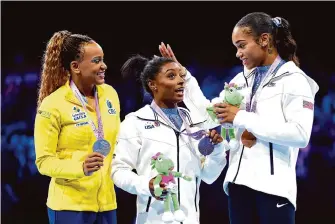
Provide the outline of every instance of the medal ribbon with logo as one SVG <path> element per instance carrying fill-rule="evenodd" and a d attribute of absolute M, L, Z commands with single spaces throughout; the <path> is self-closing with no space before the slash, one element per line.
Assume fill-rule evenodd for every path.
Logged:
<path fill-rule="evenodd" d="M 282 60 L 279 55 L 277 57 L 268 70 L 264 76 L 264 77 L 262 80 L 261 77 L 262 77 L 260 73 L 258 72 L 257 72 L 255 77 L 251 86 L 252 86 L 251 92 L 248 96 L 246 103 L 247 103 L 246 108 L 247 111 L 250 112 L 255 112 L 257 104 L 257 100 L 260 94 L 262 88 L 259 88 L 259 86 L 262 86 L 273 77 L 269 76 L 274 73 L 274 72 L 280 64 Z"/>
<path fill-rule="evenodd" d="M 261 92 L 262 86 L 272 78 L 271 74 L 275 73 L 275 72 L 282 61 L 279 54 L 263 77 L 259 70 L 257 72 L 251 86 L 252 86 L 250 94 L 247 95 L 246 104 L 246 111 L 250 112 L 254 112 L 256 111 L 257 101 L 259 96 Z M 256 143 L 256 137 L 251 133 L 246 130 L 245 130 L 241 136 L 243 145 L 244 145 L 250 148 Z"/>
<path fill-rule="evenodd" d="M 200 130 L 195 132 L 191 132 L 190 128 L 182 112 L 177 108 L 179 115 L 183 121 L 186 131 L 186 133 L 181 131 L 177 129 L 173 122 L 170 121 L 170 120 L 155 102 L 154 99 L 151 104 L 151 108 L 166 122 L 169 126 L 179 133 L 187 136 L 190 138 L 192 138 L 198 140 L 203 140 L 204 138 L 202 137 L 206 136 L 206 131 L 204 130 Z M 199 149 L 200 153 L 205 156 L 211 153 L 213 150 L 202 150 L 200 147 Z M 190 139 L 191 147 L 191 152 L 195 155 L 197 155 L 191 140 Z M 214 145 L 213 148 L 214 149 Z"/>
<path fill-rule="evenodd" d="M 95 103 L 97 116 L 98 128 L 96 126 L 93 121 L 90 117 L 87 109 L 85 100 L 73 81 L 71 79 L 70 86 L 76 97 L 79 100 L 83 107 L 89 118 L 89 121 L 88 121 L 91 125 L 93 131 L 97 139 L 93 146 L 93 151 L 96 152 L 100 153 L 106 157 L 109 153 L 111 148 L 109 143 L 108 141 L 104 139 L 104 134 L 103 127 L 100 110 L 99 106 L 98 95 L 97 91 L 96 89 L 94 94 L 95 98 Z"/>

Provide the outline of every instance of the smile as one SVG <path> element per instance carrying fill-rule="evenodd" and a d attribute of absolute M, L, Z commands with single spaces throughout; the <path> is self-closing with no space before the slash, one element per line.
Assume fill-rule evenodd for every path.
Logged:
<path fill-rule="evenodd" d="M 183 93 L 184 92 L 184 88 L 182 88 L 184 87 L 180 88 L 176 90 L 174 91 L 178 93 Z"/>
<path fill-rule="evenodd" d="M 101 78 L 105 78 L 105 72 L 101 72 L 97 73 L 97 75 Z"/>

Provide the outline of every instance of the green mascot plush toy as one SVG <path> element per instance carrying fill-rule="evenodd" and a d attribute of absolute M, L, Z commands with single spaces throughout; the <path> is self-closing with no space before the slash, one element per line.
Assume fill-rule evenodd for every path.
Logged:
<path fill-rule="evenodd" d="M 192 178 L 184 175 L 180 172 L 173 171 L 174 165 L 173 161 L 159 152 L 151 158 L 151 165 L 152 169 L 156 169 L 158 174 L 154 181 L 154 195 L 159 198 L 163 192 L 163 188 L 160 187 L 161 182 L 165 186 L 167 190 L 167 194 L 164 200 L 164 212 L 162 218 L 162 222 L 173 222 L 171 221 L 183 222 L 185 219 L 185 214 L 180 208 L 178 201 L 177 195 L 178 191 L 176 182 L 174 178 L 182 178 L 187 181 L 191 181 Z M 171 211 L 170 205 L 172 200 L 174 215 Z"/>
<path fill-rule="evenodd" d="M 213 99 L 210 107 L 207 107 L 207 111 L 210 116 L 215 123 L 220 124 L 220 123 L 214 111 L 213 110 L 213 105 L 217 103 L 222 103 L 224 102 L 231 105 L 238 107 L 240 107 L 241 104 L 244 98 L 237 90 L 237 85 L 233 83 L 229 84 L 225 83 L 224 92 L 224 99 L 220 98 L 215 98 Z M 228 132 L 229 139 L 229 143 L 228 145 L 230 150 L 237 150 L 239 147 L 239 142 L 236 140 L 233 126 L 231 125 L 226 125 L 222 124 L 221 131 L 221 135 L 225 140 L 226 138 L 226 133 Z"/>

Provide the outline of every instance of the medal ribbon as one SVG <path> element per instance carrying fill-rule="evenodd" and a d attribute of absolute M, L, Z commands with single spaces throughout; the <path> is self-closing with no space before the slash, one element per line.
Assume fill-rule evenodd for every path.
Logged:
<path fill-rule="evenodd" d="M 96 128 L 96 126 L 90 117 L 87 109 L 85 101 L 82 95 L 72 80 L 71 79 L 70 86 L 76 97 L 79 100 L 83 107 L 89 118 L 89 121 L 88 121 L 91 125 L 93 131 L 98 141 L 99 140 L 104 139 L 104 134 L 103 127 L 100 110 L 99 108 L 98 95 L 97 90 L 95 90 L 95 95 L 94 93 L 95 99 L 95 103 L 97 116 L 98 122 L 98 128 Z"/>
<path fill-rule="evenodd" d="M 252 85 L 251 94 L 247 96 L 246 104 L 247 102 L 246 109 L 249 112 L 255 112 L 257 103 L 257 100 L 260 94 L 262 88 L 258 88 L 259 86 L 263 86 L 268 80 L 270 77 L 271 79 L 270 74 L 277 70 L 276 69 L 279 65 L 282 60 L 279 55 L 278 55 L 273 63 L 264 76 L 263 80 L 261 80 L 261 76 L 260 72 L 256 72 L 259 74 L 255 74 L 256 76 L 253 81 Z"/>

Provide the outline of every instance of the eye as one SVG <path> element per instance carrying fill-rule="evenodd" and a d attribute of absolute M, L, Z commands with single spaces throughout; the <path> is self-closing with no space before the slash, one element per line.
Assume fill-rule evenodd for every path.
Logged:
<path fill-rule="evenodd" d="M 184 80 L 185 80 L 186 76 L 186 74 L 183 74 L 179 76 Z"/>
<path fill-rule="evenodd" d="M 99 58 L 96 58 L 92 60 L 93 63 L 98 64 L 103 60 Z"/>
<path fill-rule="evenodd" d="M 162 158 L 160 158 L 156 159 L 160 162 L 162 161 Z"/>
<path fill-rule="evenodd" d="M 175 78 L 176 75 L 174 73 L 170 73 L 169 75 L 168 73 L 168 78 L 172 79 Z"/>
<path fill-rule="evenodd" d="M 237 47 L 243 49 L 244 49 L 246 45 L 247 44 L 241 44 Z"/>

